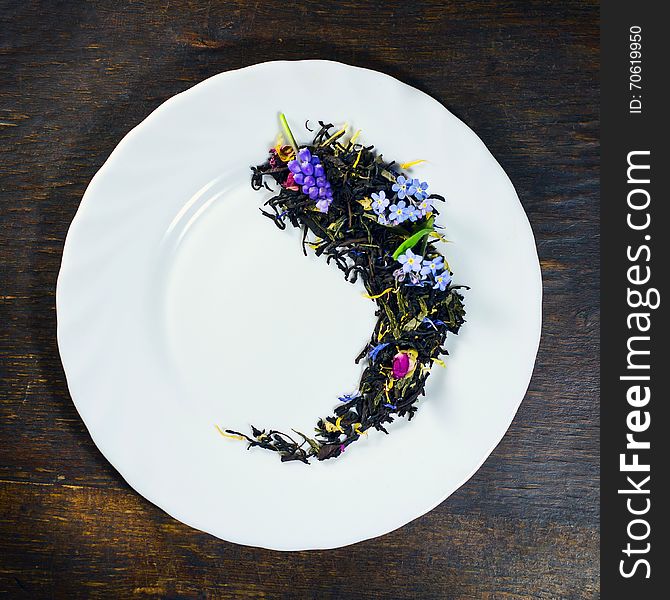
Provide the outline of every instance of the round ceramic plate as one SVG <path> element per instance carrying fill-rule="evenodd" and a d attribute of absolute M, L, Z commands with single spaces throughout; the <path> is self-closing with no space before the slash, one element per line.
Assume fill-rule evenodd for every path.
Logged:
<path fill-rule="evenodd" d="M 431 510 L 471 477 L 505 433 L 528 387 L 538 346 L 541 326 L 541 277 L 533 236 L 512 184 L 479 138 L 439 103 L 423 93 L 381 73 L 327 61 L 269 62 L 215 76 L 168 100 L 125 137 L 89 185 L 67 236 L 57 291 L 58 341 L 71 395 L 97 446 L 135 490 L 182 522 L 232 542 L 283 550 L 334 548 L 387 533 Z M 396 420 L 388 436 L 374 430 L 337 459 L 309 464 L 280 462 L 276 455 L 218 435 L 215 425 L 248 432 L 249 425 L 311 432 L 318 418 L 332 413 L 338 396 L 356 389 L 361 368 L 353 363 L 374 327 L 374 303 L 362 296 L 362 287 L 345 282 L 340 271 L 317 258 L 302 256 L 298 231 L 280 231 L 257 210 L 271 193 L 251 190 L 249 166 L 263 162 L 277 135 L 279 110 L 286 113 L 300 143 L 312 140 L 302 123 L 323 120 L 362 129 L 361 140 L 400 162 L 426 159 L 410 171 L 448 199 L 439 218 L 451 243 L 443 247 L 458 283 L 472 286 L 466 293 L 467 322 L 458 336 L 449 336 L 447 369 L 434 369 L 414 420 Z"/>

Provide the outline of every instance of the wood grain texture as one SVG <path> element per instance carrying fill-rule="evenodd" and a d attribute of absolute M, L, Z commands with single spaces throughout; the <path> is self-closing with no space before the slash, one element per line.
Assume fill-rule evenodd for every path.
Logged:
<path fill-rule="evenodd" d="M 0 592 L 16 598 L 74 597 L 353 598 L 598 598 L 599 298 L 598 3 L 578 2 L 313 1 L 308 3 L 151 1 L 31 2 L 0 0 L 0 378 Z M 531 387 L 507 435 L 474 478 L 430 514 L 383 538 L 334 551 L 287 554 L 234 546 L 180 525 L 132 491 L 97 451 L 69 398 L 55 342 L 54 288 L 65 234 L 87 184 L 122 136 L 167 98 L 216 73 L 268 59 L 329 58 L 384 71 L 435 96 L 479 134 L 513 180 L 536 234 L 544 281 L 544 323 L 542 343 Z M 514 265 L 501 265 L 514 285 Z"/>

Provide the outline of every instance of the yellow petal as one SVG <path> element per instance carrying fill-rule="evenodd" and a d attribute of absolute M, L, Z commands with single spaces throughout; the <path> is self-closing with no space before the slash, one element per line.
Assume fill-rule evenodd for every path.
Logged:
<path fill-rule="evenodd" d="M 364 209 L 365 210 L 371 210 L 372 199 L 368 197 L 364 197 L 364 198 L 358 200 L 358 202 Z"/>
<path fill-rule="evenodd" d="M 287 162 L 295 157 L 295 150 L 291 146 L 284 143 L 283 137 L 279 134 L 277 138 L 277 142 L 274 148 L 278 156 L 283 162 Z"/>
<path fill-rule="evenodd" d="M 385 290 L 379 294 L 375 295 L 372 296 L 367 294 L 363 294 L 363 296 L 369 299 L 376 299 L 381 297 L 387 294 L 388 293 L 395 291 L 394 288 L 390 287 Z"/>
<path fill-rule="evenodd" d="M 345 124 L 341 129 L 337 131 L 327 139 L 323 142 L 322 142 L 320 146 L 322 147 L 327 145 L 334 140 L 347 131 L 348 124 Z"/>
<path fill-rule="evenodd" d="M 326 419 L 323 420 L 324 425 L 324 429 L 325 428 L 327 432 L 334 432 L 339 430 L 338 427 Z"/>
<path fill-rule="evenodd" d="M 220 434 L 224 437 L 232 439 L 240 440 L 244 440 L 245 438 L 239 435 L 229 434 L 224 431 L 217 425 L 215 425 L 215 427 Z"/>
<path fill-rule="evenodd" d="M 356 168 L 360 160 L 362 153 L 363 149 L 361 149 L 358 153 L 357 157 L 352 167 L 354 169 Z"/>
<path fill-rule="evenodd" d="M 429 234 L 431 238 L 432 237 L 436 238 L 445 243 L 450 243 L 450 241 L 446 237 L 441 234 L 437 232 L 434 231 Z"/>
<path fill-rule="evenodd" d="M 367 435 L 367 431 L 362 430 L 361 428 L 361 424 L 359 423 L 355 423 L 353 426 L 354 431 L 360 436 L 361 435 Z"/>
<path fill-rule="evenodd" d="M 401 169 L 408 169 L 418 164 L 426 162 L 427 161 L 423 159 L 419 159 L 414 161 L 403 163 L 399 165 Z"/>

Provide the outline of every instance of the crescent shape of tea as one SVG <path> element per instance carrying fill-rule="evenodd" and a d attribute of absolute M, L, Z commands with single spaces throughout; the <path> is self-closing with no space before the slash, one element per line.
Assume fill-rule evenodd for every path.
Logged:
<path fill-rule="evenodd" d="M 448 333 L 457 333 L 464 322 L 465 310 L 460 290 L 468 287 L 453 285 L 453 274 L 446 259 L 435 247 L 436 242 L 445 240 L 435 226 L 436 203 L 445 200 L 441 195 L 430 193 L 428 183 L 407 175 L 406 171 L 421 161 L 403 164 L 385 161 L 372 147 L 358 143 L 359 131 L 348 138 L 346 126 L 338 129 L 321 121 L 310 145 L 298 145 L 283 114 L 280 118 L 288 144 L 278 142 L 264 163 L 252 168 L 251 185 L 256 191 L 265 188 L 276 194 L 264 204 L 260 211 L 282 230 L 289 224 L 302 230 L 303 253 L 312 251 L 340 269 L 349 283 L 361 280 L 367 291 L 366 296 L 376 303 L 376 323 L 368 343 L 355 362 L 366 361 L 356 393 L 341 396 L 332 415 L 319 419 L 312 437 L 294 430 L 290 434 L 272 429 L 251 428 L 250 434 L 216 427 L 223 436 L 247 441 L 250 447 L 258 447 L 278 453 L 282 460 L 308 462 L 311 457 L 322 460 L 341 456 L 349 446 L 373 429 L 388 433 L 386 427 L 396 416 L 412 418 L 432 367 L 436 364 L 444 366 L 441 356 L 447 354 L 444 346 Z M 279 191 L 275 192 L 266 180 L 273 180 Z"/>

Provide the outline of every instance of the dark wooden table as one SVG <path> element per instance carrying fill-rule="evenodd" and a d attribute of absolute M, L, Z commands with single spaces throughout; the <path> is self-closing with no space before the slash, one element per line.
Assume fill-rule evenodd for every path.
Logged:
<path fill-rule="evenodd" d="M 488 598 L 598 598 L 599 456 L 598 360 L 599 356 L 598 6 L 597 2 L 468 2 L 420 1 L 202 2 L 182 0 L 61 2 L 0 0 L 0 173 L 1 179 L 0 266 L 0 592 L 12 597 L 213 598 Z M 325 57 L 390 73 L 436 97 L 481 136 L 514 182 L 537 236 L 544 280 L 544 333 L 532 384 L 510 430 L 477 475 L 433 512 L 382 538 L 333 551 L 280 553 L 228 544 L 176 522 L 131 490 L 95 448 L 69 397 L 55 341 L 54 290 L 65 234 L 88 182 L 124 134 L 167 98 L 218 72 L 266 60 Z M 502 266 L 514 286 L 514 265 Z"/>

